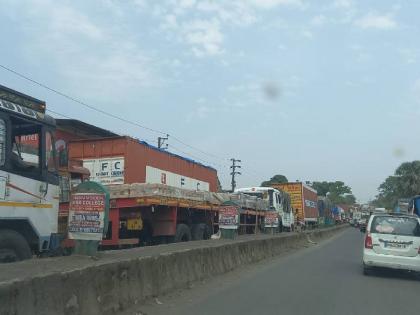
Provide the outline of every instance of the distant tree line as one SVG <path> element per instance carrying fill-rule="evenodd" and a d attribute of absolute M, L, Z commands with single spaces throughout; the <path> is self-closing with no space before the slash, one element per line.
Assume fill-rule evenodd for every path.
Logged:
<path fill-rule="evenodd" d="M 308 184 L 312 187 L 317 191 L 318 196 L 325 196 L 329 198 L 334 204 L 340 204 L 353 205 L 356 201 L 356 199 L 352 192 L 351 188 L 341 181 L 328 182 L 326 181 L 318 182 L 316 181 Z M 263 187 L 269 187 L 275 184 L 287 183 L 288 181 L 287 177 L 283 175 L 278 174 L 270 178 L 270 180 L 262 182 L 261 185 Z"/>
<path fill-rule="evenodd" d="M 420 194 L 420 161 L 416 160 L 416 161 L 402 163 L 395 171 L 393 175 L 387 177 L 383 183 L 378 188 L 379 193 L 373 203 L 377 207 L 384 207 L 388 209 L 392 209 L 396 206 L 398 199 L 405 198 L 410 198 L 416 195 Z"/>

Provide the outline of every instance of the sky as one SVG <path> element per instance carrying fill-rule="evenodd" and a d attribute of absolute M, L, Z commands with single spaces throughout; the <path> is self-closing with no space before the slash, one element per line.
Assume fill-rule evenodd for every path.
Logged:
<path fill-rule="evenodd" d="M 343 181 L 351 187 L 358 201 L 365 202 L 376 196 L 378 186 L 401 162 L 419 159 L 420 115 L 420 19 L 420 1 L 290 0 L 125 0 L 80 1 L 27 0 L 1 0 L 0 33 L 3 39 L 0 51 L 0 65 L 4 66 L 87 104 L 133 122 L 128 123 L 97 112 L 0 68 L 0 84 L 46 101 L 51 116 L 75 118 L 121 134 L 128 135 L 156 144 L 157 137 L 169 134 L 169 150 L 215 167 L 224 188 L 229 188 L 230 157 L 242 160 L 242 175 L 237 177 L 238 187 L 256 186 L 276 174 L 285 174 L 290 181 Z"/>

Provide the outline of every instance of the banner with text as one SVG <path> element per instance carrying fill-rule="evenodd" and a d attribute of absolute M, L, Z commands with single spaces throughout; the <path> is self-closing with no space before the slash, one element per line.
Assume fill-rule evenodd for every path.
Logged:
<path fill-rule="evenodd" d="M 264 227 L 267 228 L 278 228 L 279 226 L 279 220 L 278 213 L 274 211 L 269 211 L 265 213 L 264 223 Z"/>
<path fill-rule="evenodd" d="M 68 227 L 69 237 L 70 239 L 85 240 L 102 240 L 104 228 L 105 206 L 105 194 L 89 193 L 74 193 L 71 198 L 69 210 Z"/>
<path fill-rule="evenodd" d="M 111 158 L 93 159 L 83 159 L 83 167 L 87 168 L 90 172 L 90 180 L 96 182 L 100 183 L 104 185 L 117 184 L 124 184 L 124 157 L 109 157 Z"/>
<path fill-rule="evenodd" d="M 238 229 L 239 223 L 239 212 L 237 207 L 235 206 L 222 206 L 219 210 L 219 228 L 222 229 Z"/>

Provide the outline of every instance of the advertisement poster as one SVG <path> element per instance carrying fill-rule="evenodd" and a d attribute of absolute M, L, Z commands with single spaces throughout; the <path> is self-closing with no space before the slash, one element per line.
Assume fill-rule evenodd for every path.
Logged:
<path fill-rule="evenodd" d="M 302 184 L 300 183 L 290 183 L 286 184 L 282 184 L 278 185 L 279 188 L 289 194 L 291 199 L 291 205 L 293 209 L 293 212 L 297 210 L 298 218 L 301 220 L 305 219 L 304 218 L 304 208 L 302 200 Z"/>
<path fill-rule="evenodd" d="M 265 228 L 275 228 L 279 227 L 279 222 L 278 213 L 273 211 L 274 212 L 268 212 L 265 214 L 264 223 Z"/>
<path fill-rule="evenodd" d="M 89 193 L 77 193 L 72 195 L 69 209 L 68 226 L 69 238 L 79 240 L 102 240 L 104 228 L 105 206 L 105 194 Z"/>
<path fill-rule="evenodd" d="M 239 212 L 237 207 L 233 206 L 222 206 L 219 210 L 219 228 L 224 229 L 238 229 L 239 223 Z"/>
<path fill-rule="evenodd" d="M 87 159 L 83 160 L 83 167 L 87 168 L 90 172 L 90 180 L 100 183 L 104 185 L 117 184 L 124 184 L 124 157 L 116 157 L 114 158 L 92 159 Z"/>

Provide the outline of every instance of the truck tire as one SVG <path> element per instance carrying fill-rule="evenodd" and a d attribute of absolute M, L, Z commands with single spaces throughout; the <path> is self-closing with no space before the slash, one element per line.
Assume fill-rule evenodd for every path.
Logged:
<path fill-rule="evenodd" d="M 17 232 L 13 230 L 9 230 L 5 229 L 6 230 L 0 230 L 0 262 L 11 262 L 24 260 L 32 258 L 32 253 L 29 244 L 23 236 Z"/>
<path fill-rule="evenodd" d="M 210 239 L 211 235 L 210 227 L 207 224 L 203 223 L 198 223 L 200 224 L 195 224 L 193 225 L 191 230 L 192 240 L 206 240 Z"/>
<path fill-rule="evenodd" d="M 191 232 L 189 227 L 185 224 L 178 224 L 176 228 L 175 242 L 184 242 L 191 241 L 192 237 L 191 236 Z"/>
<path fill-rule="evenodd" d="M 211 226 L 206 224 L 205 226 L 205 230 L 203 239 L 206 240 L 212 239 L 211 238 L 211 237 L 213 233 L 212 227 Z"/>

